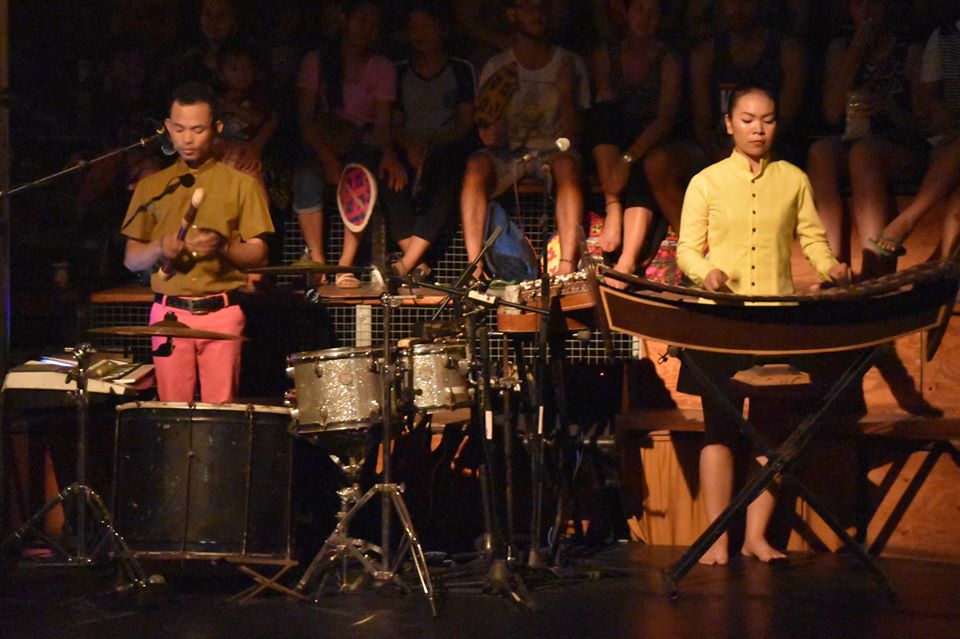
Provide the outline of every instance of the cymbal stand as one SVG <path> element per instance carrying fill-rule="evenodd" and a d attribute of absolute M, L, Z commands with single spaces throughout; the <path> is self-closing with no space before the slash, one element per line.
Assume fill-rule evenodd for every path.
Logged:
<path fill-rule="evenodd" d="M 484 461 L 480 471 L 482 505 L 484 518 L 484 557 L 485 573 L 481 579 L 458 580 L 459 574 L 448 577 L 447 588 L 459 590 L 478 590 L 484 593 L 503 596 L 517 604 L 533 608 L 528 589 L 520 576 L 510 567 L 508 548 L 503 539 L 496 503 L 496 492 L 494 488 L 492 462 L 494 458 L 492 447 L 494 435 L 490 375 L 489 328 L 476 326 L 476 316 L 481 308 L 496 309 L 500 305 L 527 311 L 543 312 L 538 309 L 511 302 L 473 290 L 461 290 L 420 282 L 418 286 L 444 292 L 457 301 L 458 315 L 463 318 L 468 347 L 468 353 L 473 363 L 471 376 L 479 390 L 473 411 L 474 432 L 478 433 L 483 445 Z"/>
<path fill-rule="evenodd" d="M 76 381 L 77 456 L 76 481 L 68 486 L 44 506 L 15 532 L 0 544 L 0 552 L 5 553 L 9 547 L 27 540 L 32 534 L 46 543 L 61 565 L 82 566 L 92 565 L 106 543 L 114 559 L 118 560 L 123 575 L 135 589 L 144 588 L 148 585 L 147 577 L 122 537 L 113 526 L 111 516 L 102 498 L 86 484 L 87 433 L 89 409 L 89 397 L 87 387 L 87 374 L 90 356 L 95 350 L 87 343 L 82 343 L 71 350 L 76 363 L 75 373 L 68 376 L 67 381 Z M 75 516 L 75 548 L 69 548 L 64 540 L 57 542 L 43 532 L 42 523 L 49 512 L 59 505 L 66 507 L 70 502 L 76 502 L 73 509 Z M 106 536 L 91 548 L 88 525 L 88 515 L 95 517 L 91 521 Z"/>
<path fill-rule="evenodd" d="M 437 603 L 423 550 L 417 537 L 410 514 L 402 497 L 403 487 L 391 482 L 391 459 L 392 427 L 396 417 L 394 408 L 395 390 L 398 374 L 392 351 L 390 324 L 392 320 L 392 309 L 404 296 L 398 296 L 392 286 L 380 296 L 383 315 L 383 360 L 380 367 L 381 387 L 383 478 L 360 497 L 356 479 L 356 461 L 351 459 L 352 470 L 344 468 L 352 485 L 340 491 L 341 511 L 337 525 L 300 579 L 295 589 L 300 594 L 340 561 L 340 591 L 354 589 L 346 580 L 346 571 L 349 560 L 354 558 L 361 566 L 365 575 L 381 582 L 393 582 L 407 591 L 399 572 L 401 562 L 409 550 L 423 591 L 429 602 L 434 618 L 438 615 Z M 381 496 L 381 546 L 377 547 L 349 536 L 349 525 L 356 514 L 376 496 Z M 391 521 L 394 509 L 403 529 L 395 554 L 391 555 Z M 379 563 L 371 559 L 372 554 L 379 554 Z"/>

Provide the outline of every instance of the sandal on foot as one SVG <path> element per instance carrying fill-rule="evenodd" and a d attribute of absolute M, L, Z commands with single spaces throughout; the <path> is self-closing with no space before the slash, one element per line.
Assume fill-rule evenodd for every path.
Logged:
<path fill-rule="evenodd" d="M 352 273 L 338 273 L 335 278 L 335 284 L 337 288 L 352 289 L 360 288 L 361 284 L 360 280 Z"/>
<path fill-rule="evenodd" d="M 876 252 L 885 257 L 898 257 L 906 254 L 906 250 L 902 245 L 904 240 L 896 238 L 888 237 L 881 235 L 876 239 L 868 238 L 868 242 Z M 880 243 L 888 244 L 894 247 L 893 249 L 888 249 Z"/>

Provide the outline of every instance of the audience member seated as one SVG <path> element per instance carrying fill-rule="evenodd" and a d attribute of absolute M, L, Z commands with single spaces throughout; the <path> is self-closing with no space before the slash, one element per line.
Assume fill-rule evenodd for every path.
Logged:
<path fill-rule="evenodd" d="M 851 0 L 850 14 L 854 28 L 853 37 L 836 39 L 830 44 L 825 61 L 822 107 L 824 117 L 832 126 L 844 125 L 843 134 L 815 141 L 809 150 L 808 170 L 817 206 L 833 252 L 842 261 L 849 262 L 850 250 L 842 183 L 849 183 L 852 196 L 850 212 L 859 234 L 863 257 L 860 278 L 868 279 L 896 270 L 896 261 L 881 257 L 870 247 L 868 239 L 877 237 L 891 216 L 892 201 L 888 186 L 890 181 L 919 179 L 928 154 L 928 146 L 922 135 L 921 124 L 913 115 L 912 104 L 920 58 L 920 49 L 892 31 L 895 17 L 888 0 Z"/>
<path fill-rule="evenodd" d="M 907 207 L 883 229 L 872 245 L 882 255 L 895 256 L 903 253 L 903 242 L 921 219 L 938 203 L 945 201 L 946 210 L 940 244 L 931 257 L 950 255 L 955 249 L 960 229 L 960 9 L 954 7 L 948 23 L 936 29 L 929 38 L 922 56 L 919 103 L 923 119 L 929 124 L 934 148 L 932 160 L 915 197 Z"/>
<path fill-rule="evenodd" d="M 199 81 L 214 87 L 219 87 L 218 60 L 218 53 L 224 43 L 237 36 L 240 29 L 237 7 L 232 0 L 203 0 L 200 4 L 199 22 L 202 41 L 197 46 L 189 48 L 175 61 L 168 71 L 167 83 L 172 85 L 191 80 Z"/>
<path fill-rule="evenodd" d="M 454 39 L 457 53 L 467 58 L 476 68 L 480 68 L 496 53 L 509 47 L 512 42 L 512 26 L 505 15 L 511 4 L 510 0 L 451 0 L 451 6 L 454 15 L 453 24 Z"/>
<path fill-rule="evenodd" d="M 556 184 L 556 213 L 560 247 L 559 275 L 576 271 L 579 238 L 578 229 L 582 222 L 583 208 L 579 158 L 559 140 L 577 141 L 579 132 L 578 110 L 589 106 L 589 89 L 586 69 L 582 59 L 571 52 L 551 44 L 548 31 L 549 5 L 548 0 L 519 0 L 506 14 L 514 27 L 513 45 L 492 58 L 482 70 L 477 115 L 480 136 L 485 148 L 468 158 L 461 199 L 464 241 L 468 260 L 476 259 L 483 245 L 489 197 L 502 194 L 517 180 L 527 175 L 552 179 Z M 484 99 L 497 92 L 485 90 L 493 82 L 502 87 L 501 97 L 506 99 L 502 109 L 485 109 Z M 478 266 L 476 277 L 482 276 L 482 267 Z"/>
<path fill-rule="evenodd" d="M 731 143 L 724 130 L 723 115 L 727 111 L 730 93 L 733 87 L 747 83 L 757 83 L 773 88 L 778 108 L 778 146 L 775 153 L 798 164 L 796 145 L 792 143 L 796 135 L 795 129 L 805 88 L 806 68 L 803 47 L 798 41 L 784 36 L 772 27 L 764 12 L 769 6 L 758 0 L 720 0 L 722 29 L 712 37 L 695 46 L 690 57 L 691 106 L 695 139 L 713 162 L 729 156 Z"/>
<path fill-rule="evenodd" d="M 222 160 L 226 164 L 251 175 L 263 184 L 262 159 L 263 149 L 277 128 L 277 117 L 259 83 L 259 74 L 251 48 L 240 40 L 233 40 L 224 44 L 219 51 L 218 73 L 222 88 L 217 97 L 217 111 L 225 126 L 216 143 Z"/>
<path fill-rule="evenodd" d="M 474 104 L 476 79 L 472 64 L 461 58 L 452 57 L 446 52 L 445 41 L 452 18 L 435 2 L 424 0 L 413 4 L 407 19 L 407 38 L 412 49 L 412 56 L 398 65 L 397 79 L 398 89 L 397 111 L 398 119 L 398 138 L 413 172 L 411 191 L 414 205 L 413 227 L 409 229 L 410 235 L 398 242 L 403 253 L 402 258 L 392 266 L 398 275 L 404 276 L 416 268 L 423 277 L 432 269 L 423 261 L 428 250 L 444 230 L 453 216 L 461 186 L 467 156 L 475 143 Z"/>
<path fill-rule="evenodd" d="M 295 175 L 294 207 L 307 249 L 306 262 L 325 263 L 323 206 L 325 186 L 336 184 L 346 163 L 360 163 L 383 182 L 377 197 L 389 216 L 398 214 L 405 205 L 402 193 L 407 184 L 408 175 L 395 150 L 391 125 L 392 107 L 396 93 L 396 70 L 387 58 L 374 53 L 381 21 L 381 9 L 375 0 L 360 0 L 344 6 L 342 37 L 326 51 L 312 51 L 303 59 L 298 82 L 298 111 L 303 141 L 307 146 L 305 156 Z M 352 265 L 360 246 L 361 234 L 345 228 L 343 248 L 338 262 L 342 265 Z M 349 273 L 340 273 L 336 278 L 337 287 L 356 288 L 360 286 L 359 278 Z M 408 226 L 392 222 L 390 228 L 403 232 Z"/>
<path fill-rule="evenodd" d="M 586 137 L 592 151 L 600 184 L 604 195 L 605 219 L 599 243 L 605 253 L 620 251 L 614 269 L 632 275 L 639 265 L 644 246 L 649 240 L 656 216 L 660 214 L 656 190 L 668 184 L 668 179 L 650 182 L 645 171 L 647 161 L 658 156 L 671 156 L 665 161 L 675 163 L 676 145 L 665 144 L 673 129 L 682 96 L 682 63 L 660 36 L 661 0 L 630 0 L 627 4 L 627 27 L 625 37 L 598 49 L 590 56 L 597 102 L 588 112 L 586 123 Z M 663 211 L 675 229 L 679 227 L 679 208 L 686 179 L 673 185 L 679 196 L 675 198 L 677 210 Z M 610 279 L 609 285 L 621 287 L 626 284 Z"/>

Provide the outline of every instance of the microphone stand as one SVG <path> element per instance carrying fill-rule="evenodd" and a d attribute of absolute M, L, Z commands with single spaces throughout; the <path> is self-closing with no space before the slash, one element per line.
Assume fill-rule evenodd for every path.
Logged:
<path fill-rule="evenodd" d="M 473 290 L 459 290 L 428 283 L 417 283 L 421 287 L 444 292 L 459 299 L 456 303 L 461 309 L 468 346 L 468 353 L 474 354 L 472 367 L 478 388 L 477 399 L 473 412 L 474 431 L 481 440 L 484 458 L 480 471 L 482 509 L 485 529 L 483 541 L 485 572 L 482 579 L 447 584 L 457 589 L 468 589 L 477 588 L 484 593 L 503 596 L 516 604 L 534 608 L 527 588 L 520 575 L 513 571 L 509 563 L 509 549 L 504 541 L 497 509 L 494 482 L 492 442 L 494 438 L 493 419 L 493 407 L 491 395 L 489 329 L 485 327 L 476 328 L 476 316 L 481 308 L 495 309 L 502 306 L 539 313 L 546 311 L 511 302 Z"/>
<path fill-rule="evenodd" d="M 77 481 L 66 488 L 11 535 L 0 543 L 0 551 L 6 551 L 9 547 L 20 544 L 32 532 L 50 544 L 52 550 L 71 566 L 85 566 L 93 564 L 96 554 L 103 550 L 103 542 L 99 543 L 92 554 L 87 538 L 87 509 L 91 509 L 95 523 L 106 535 L 106 541 L 114 557 L 120 564 L 123 574 L 138 596 L 155 583 L 152 578 L 148 579 L 123 538 L 113 527 L 111 515 L 101 497 L 85 484 L 87 421 L 89 410 L 89 401 L 86 382 L 89 357 L 93 350 L 88 343 L 77 345 L 73 352 L 77 364 L 74 378 L 76 382 L 77 424 Z M 89 160 L 82 159 L 59 171 L 7 190 L 0 189 L 0 203 L 6 204 L 11 196 L 43 185 L 118 155 L 147 146 L 162 137 L 165 129 L 161 128 L 152 134 L 124 147 L 119 147 Z M 72 551 L 45 536 L 39 526 L 48 512 L 58 505 L 74 499 L 82 502 L 76 506 L 76 533 L 75 547 Z M 8 344 L 0 345 L 3 350 L 1 359 L 4 366 L 8 363 Z M 9 264 L 0 264 L 0 268 L 9 270 Z M 5 466 L 0 462 L 0 471 Z M 5 493 L 0 489 L 0 497 Z"/>
<path fill-rule="evenodd" d="M 137 148 L 144 147 L 163 136 L 163 128 L 153 134 L 140 139 L 136 142 L 124 147 L 119 147 L 94 158 L 90 160 L 79 160 L 73 164 L 61 170 L 35 180 L 17 186 L 7 191 L 0 190 L 0 200 L 10 197 L 20 192 L 40 186 L 120 154 L 128 152 Z"/>

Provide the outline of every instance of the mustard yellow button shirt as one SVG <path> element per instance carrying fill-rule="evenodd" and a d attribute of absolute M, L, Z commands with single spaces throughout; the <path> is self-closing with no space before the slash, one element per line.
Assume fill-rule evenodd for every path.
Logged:
<path fill-rule="evenodd" d="M 759 174 L 752 175 L 747 158 L 735 150 L 729 157 L 706 168 L 692 179 L 685 193 L 677 251 L 677 262 L 681 270 L 697 284 L 701 284 L 711 270 L 720 269 L 730 277 L 727 284 L 734 293 L 746 295 L 788 295 L 794 292 L 791 269 L 791 250 L 794 237 L 798 237 L 803 252 L 822 280 L 829 280 L 828 271 L 837 263 L 828 246 L 826 234 L 814 205 L 812 191 L 807 174 L 790 162 L 762 160 Z"/>

